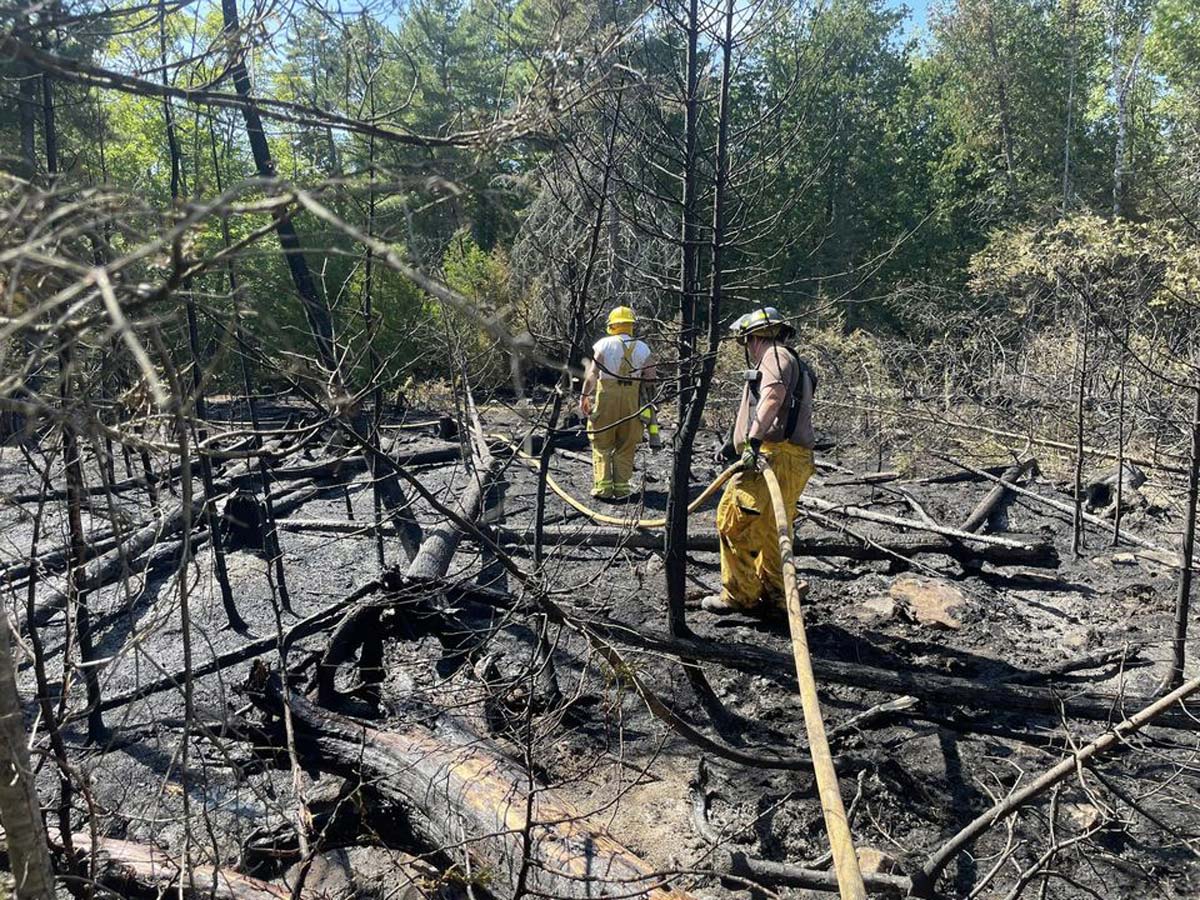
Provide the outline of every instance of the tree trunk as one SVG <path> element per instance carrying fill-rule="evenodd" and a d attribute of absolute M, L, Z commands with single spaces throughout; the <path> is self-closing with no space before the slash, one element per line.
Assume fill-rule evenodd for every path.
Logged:
<path fill-rule="evenodd" d="M 681 636 L 688 633 L 685 609 L 688 526 L 687 509 L 693 447 L 707 381 L 696 369 L 699 242 L 698 203 L 699 199 L 697 139 L 700 113 L 699 94 L 699 55 L 698 44 L 700 25 L 697 0 L 688 0 L 685 97 L 682 214 L 681 225 L 680 326 L 677 412 L 679 424 L 673 443 L 674 454 L 670 473 L 664 542 L 664 568 L 667 594 L 669 631 Z M 711 374 L 710 358 L 702 361 L 702 368 Z"/>
<path fill-rule="evenodd" d="M 964 532 L 977 532 L 1003 507 L 1005 498 L 1012 495 L 1004 483 L 998 483 L 989 491 L 958 529 Z M 1030 458 L 1009 468 L 1002 473 L 1001 478 L 1003 482 L 1015 482 L 1036 466 L 1036 460 Z"/>
<path fill-rule="evenodd" d="M 364 261 L 364 280 L 362 296 L 362 312 L 365 334 L 370 350 L 369 355 L 374 383 L 372 394 L 372 423 L 371 440 L 379 442 L 379 427 L 383 412 L 383 391 L 380 368 L 380 358 L 375 345 L 376 333 L 374 322 L 373 295 L 374 256 L 371 246 L 366 246 Z M 376 203 L 375 182 L 375 138 L 373 134 L 368 138 L 368 177 L 369 181 L 366 232 L 369 236 L 374 237 Z M 383 497 L 381 481 L 372 478 L 372 504 L 374 521 L 379 531 L 376 538 L 376 554 L 381 572 L 386 566 L 386 555 L 381 526 Z M 368 55 L 367 68 L 371 74 L 367 88 L 371 118 L 374 122 L 376 115 L 376 105 L 374 85 L 375 72 L 372 57 Z M 368 33 L 373 39 L 373 34 L 368 27 Z M 329 142 L 334 145 L 331 133 Z"/>
<path fill-rule="evenodd" d="M 1069 21 L 1068 78 L 1066 118 L 1064 133 L 1063 173 L 1062 182 L 1062 215 L 1067 215 L 1070 205 L 1071 181 L 1071 152 L 1074 123 L 1075 88 L 1078 60 L 1078 37 L 1077 33 L 1078 15 L 1078 0 L 1068 0 L 1067 16 Z"/>
<path fill-rule="evenodd" d="M 27 63 L 21 67 L 22 75 L 20 79 L 18 93 L 18 112 L 20 135 L 21 158 L 23 170 L 20 174 L 31 181 L 35 178 L 37 171 L 36 140 L 37 99 L 39 80 L 37 73 L 33 66 Z M 24 25 L 28 25 L 27 11 L 30 4 L 26 1 L 18 18 Z"/>
<path fill-rule="evenodd" d="M 1118 432 L 1117 474 L 1115 492 L 1113 526 L 1111 546 L 1115 547 L 1119 545 L 1123 511 L 1125 475 L 1126 427 L 1126 398 L 1129 342 L 1132 317 L 1127 315 L 1125 319 L 1124 334 L 1121 347 L 1119 387 L 1118 416 L 1117 420 Z"/>
<path fill-rule="evenodd" d="M 1101 692 L 1065 692 L 1056 688 L 1036 687 L 943 675 L 931 670 L 903 666 L 879 667 L 856 661 L 850 662 L 817 657 L 813 659 L 814 674 L 820 683 L 847 685 L 898 696 L 911 695 L 929 702 L 955 707 L 968 706 L 994 717 L 1000 712 L 1017 715 L 1031 713 L 1049 717 L 1058 726 L 1064 717 L 1109 722 L 1123 710 L 1149 704 L 1154 698 Z M 674 638 L 639 631 L 621 623 L 612 628 L 592 619 L 588 626 L 613 642 L 652 653 L 672 655 L 677 658 L 715 663 L 758 676 L 771 672 L 782 681 L 790 682 L 791 654 L 753 644 L 722 639 Z M 1200 731 L 1200 721 L 1194 709 L 1178 708 L 1157 719 L 1159 726 L 1191 732 Z"/>
<path fill-rule="evenodd" d="M 0 751 L 0 821 L 4 826 L 11 869 L 16 883 L 15 891 L 17 900 L 54 900 L 55 895 L 53 871 L 47 845 L 47 838 L 32 768 L 20 699 L 16 685 L 7 610 L 0 604 Z"/>
<path fill-rule="evenodd" d="M 333 390 L 341 397 L 350 393 L 334 341 L 332 318 L 326 300 L 317 289 L 290 215 L 285 209 L 277 209 L 274 213 L 276 230 L 288 268 L 305 312 L 320 364 L 328 374 Z M 237 94 L 247 103 L 242 108 L 248 139 L 258 175 L 271 180 L 276 174 L 260 113 L 251 101 L 251 84 L 243 56 L 237 0 L 221 0 L 224 28 L 233 56 L 229 69 Z M 420 530 L 397 476 L 390 470 L 376 470 L 374 456 L 367 455 L 372 478 L 379 482 L 383 500 L 392 512 L 406 550 L 411 555 L 420 541 Z M 359 430 L 371 441 L 371 433 L 365 418 L 359 414 Z"/>
<path fill-rule="evenodd" d="M 290 596 L 287 584 L 282 552 L 279 546 L 270 477 L 265 458 L 259 455 L 255 469 L 262 492 L 266 518 L 264 533 L 264 547 L 274 571 L 274 584 L 278 591 L 278 600 L 284 610 L 291 612 Z M 242 384 L 252 429 L 256 435 L 260 432 L 260 424 L 254 392 L 249 346 L 242 326 L 239 300 L 240 288 L 234 263 L 231 258 L 226 264 L 226 274 L 231 295 L 234 302 L 234 335 L 238 350 Z M 210 116 L 209 124 L 210 146 L 215 180 L 218 193 L 223 191 L 220 160 L 217 150 L 215 119 Z M 225 248 L 229 248 L 232 242 L 227 217 L 221 217 L 222 242 Z"/>
<path fill-rule="evenodd" d="M 292 694 L 291 711 L 300 752 L 309 761 L 346 773 L 404 809 L 410 826 L 428 847 L 462 848 L 477 869 L 489 872 L 491 893 L 511 897 L 520 881 L 535 896 L 578 898 L 620 897 L 647 900 L 687 900 L 688 895 L 667 889 L 651 867 L 564 800 L 505 757 L 498 747 L 470 732 L 451 715 L 439 716 L 433 728 L 413 720 L 380 731 L 326 710 Z M 278 679 L 260 667 L 251 675 L 256 702 L 274 713 L 282 712 L 282 689 Z"/>
<path fill-rule="evenodd" d="M 48 74 L 42 73 L 41 80 L 44 129 L 47 173 L 52 183 L 58 172 L 58 151 L 53 82 Z"/>
<path fill-rule="evenodd" d="M 1192 457 L 1181 549 L 1181 567 L 1177 591 L 1171 668 L 1160 690 L 1171 690 L 1182 683 L 1186 658 L 1186 644 L 1190 611 L 1190 599 L 1193 576 L 1192 570 L 1195 551 L 1197 504 L 1200 497 L 1200 383 L 1195 389 L 1195 404 L 1193 413 L 1191 451 Z"/>
<path fill-rule="evenodd" d="M 1083 544 L 1085 524 L 1083 505 L 1084 501 L 1083 471 L 1085 440 L 1085 410 L 1084 406 L 1090 335 L 1090 319 L 1086 302 L 1082 310 L 1083 318 L 1081 344 L 1078 355 L 1080 362 L 1076 401 L 1076 437 L 1074 479 L 1074 507 L 1072 537 L 1072 553 L 1079 558 Z"/>
<path fill-rule="evenodd" d="M 114 892 L 116 897 L 176 897 L 185 900 L 296 900 L 290 888 L 276 885 L 237 872 L 231 869 L 204 865 L 195 867 L 181 876 L 178 858 L 167 851 L 151 845 L 108 837 L 98 837 L 93 848 L 92 834 L 82 832 L 73 836 L 75 845 L 90 853 L 94 851 L 98 864 L 97 881 Z M 317 895 L 302 891 L 301 900 L 313 900 Z"/>
<path fill-rule="evenodd" d="M 1116 110 L 1116 135 L 1113 172 L 1113 197 L 1112 212 L 1114 218 L 1122 217 L 1129 218 L 1136 214 L 1130 182 L 1132 174 L 1129 168 L 1129 150 L 1131 123 L 1130 99 L 1136 78 L 1144 37 L 1144 22 L 1136 22 L 1136 47 L 1127 62 L 1122 57 L 1126 50 L 1127 38 L 1123 33 L 1126 23 L 1122 22 L 1121 12 L 1125 9 L 1124 3 L 1112 2 L 1110 14 L 1110 38 L 1111 84 Z"/>
<path fill-rule="evenodd" d="M 213 552 L 216 577 L 228 626 L 236 631 L 244 632 L 249 629 L 236 608 L 227 569 L 225 553 L 215 506 L 216 499 L 211 459 L 202 453 L 199 458 L 203 490 L 203 515 L 209 530 Z M 203 423 L 207 416 L 194 292 L 188 279 L 184 284 L 185 311 L 192 372 L 192 383 L 196 417 Z M 170 189 L 173 205 L 179 205 L 183 188 L 181 157 L 170 97 L 164 97 L 163 106 L 170 167 Z M 159 22 L 162 84 L 168 85 L 167 47 L 165 25 L 166 14 L 164 2 L 160 0 Z M 202 443 L 208 434 L 202 425 L 197 428 L 197 442 Z"/>
<path fill-rule="evenodd" d="M 332 321 L 328 307 L 317 289 L 292 221 L 285 211 L 279 210 L 274 213 L 277 232 L 289 271 L 302 303 L 321 364 L 331 373 L 339 372 L 339 364 L 334 346 Z M 242 46 L 237 0 L 222 0 L 223 23 L 232 56 L 229 68 L 236 92 L 246 103 L 242 108 L 250 148 L 258 176 L 272 180 L 276 173 L 260 114 L 251 101 L 252 89 Z"/>
<path fill-rule="evenodd" d="M 1010 199 L 1016 195 L 1016 171 L 1012 120 L 1008 92 L 1008 75 L 1005 62 L 1000 56 L 995 25 L 993 3 L 988 0 L 985 25 L 989 52 L 996 85 L 1002 148 L 1005 164 L 1006 178 Z"/>
<path fill-rule="evenodd" d="M 105 737 L 106 731 L 100 710 L 101 696 L 98 668 L 95 664 L 84 562 L 87 550 L 81 514 L 85 485 L 79 445 L 74 426 L 69 420 L 63 420 L 62 431 L 67 495 L 68 529 L 71 551 L 67 572 L 66 602 L 69 616 L 74 616 L 75 639 L 83 666 L 88 709 L 88 740 L 97 743 Z M 59 351 L 60 373 L 60 396 L 65 410 L 71 401 L 72 350 L 69 343 L 64 343 Z"/>

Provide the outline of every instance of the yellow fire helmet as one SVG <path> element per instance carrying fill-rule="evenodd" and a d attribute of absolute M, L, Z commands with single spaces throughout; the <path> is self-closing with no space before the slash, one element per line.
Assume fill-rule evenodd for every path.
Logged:
<path fill-rule="evenodd" d="M 632 308 L 627 306 L 618 306 L 609 313 L 607 320 L 607 329 L 610 334 L 614 334 L 622 331 L 626 332 L 631 331 L 636 321 L 636 317 Z"/>

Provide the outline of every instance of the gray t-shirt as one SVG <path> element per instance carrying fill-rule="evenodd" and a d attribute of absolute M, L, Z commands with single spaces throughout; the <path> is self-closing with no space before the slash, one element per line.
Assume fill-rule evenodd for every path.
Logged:
<path fill-rule="evenodd" d="M 811 449 L 815 443 L 815 435 L 812 425 L 813 386 L 809 378 L 803 378 L 804 383 L 800 385 L 801 368 L 795 355 L 783 346 L 775 345 L 767 350 L 757 368 L 761 374 L 758 386 L 758 392 L 760 397 L 770 385 L 782 384 L 788 393 L 776 419 L 769 423 L 761 422 L 764 428 L 759 432 L 764 441 L 787 441 Z M 735 423 L 734 436 L 734 446 L 740 449 L 748 438 L 751 409 L 757 406 L 750 384 L 745 384 Z M 790 436 L 784 434 L 791 395 L 800 389 L 800 409 L 795 428 Z"/>

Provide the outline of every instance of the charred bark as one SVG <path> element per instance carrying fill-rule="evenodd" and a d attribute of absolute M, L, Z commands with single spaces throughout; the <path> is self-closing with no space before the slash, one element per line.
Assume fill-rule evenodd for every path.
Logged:
<path fill-rule="evenodd" d="M 987 562 L 997 565 L 1016 565 L 1055 569 L 1059 562 L 1057 551 L 1050 542 L 1035 536 L 1012 535 L 1013 541 L 1007 544 L 968 546 L 956 540 L 935 535 L 884 535 L 867 542 L 836 536 L 798 536 L 795 540 L 793 553 L 798 556 L 836 557 L 861 560 L 894 560 L 898 555 L 907 557 L 931 554 L 943 555 L 962 562 Z M 547 526 L 544 530 L 546 543 L 588 547 L 623 547 L 657 549 L 662 544 L 656 532 L 601 527 Z M 689 552 L 717 552 L 720 546 L 716 533 L 690 534 L 687 546 Z M 499 528 L 488 532 L 508 546 L 527 546 L 532 540 L 531 534 L 514 529 Z M 320 531 L 322 523 L 317 522 L 311 530 Z"/>
<path fill-rule="evenodd" d="M 623 897 L 650 900 L 685 900 L 685 893 L 670 890 L 648 865 L 571 805 L 506 758 L 492 742 L 477 737 L 451 716 L 442 716 L 433 727 L 413 721 L 381 731 L 334 713 L 293 695 L 290 706 L 300 752 L 311 761 L 361 781 L 382 796 L 403 806 L 415 833 L 432 848 L 462 847 L 476 865 L 492 874 L 492 889 L 500 896 L 511 896 L 523 872 L 526 890 L 538 895 L 568 898 Z M 254 701 L 273 714 L 282 714 L 282 685 L 259 666 L 251 676 Z M 534 838 L 526 844 L 522 837 L 529 828 Z"/>
<path fill-rule="evenodd" d="M 54 880 L 34 774 L 31 763 L 20 698 L 17 691 L 7 612 L 0 608 L 0 752 L 0 815 L 6 831 L 5 836 L 17 900 L 54 900 Z"/>
<path fill-rule="evenodd" d="M 382 635 L 378 627 L 380 610 L 378 606 L 368 603 L 360 603 L 346 615 L 331 635 L 328 647 L 320 662 L 317 679 L 319 699 L 325 704 L 336 702 L 338 695 L 334 683 L 337 667 L 351 660 L 356 652 L 360 652 L 359 671 L 365 686 L 382 680 Z M 407 581 L 436 581 L 444 576 L 464 535 L 463 530 L 453 521 L 447 520 L 428 532 L 405 574 Z M 484 511 L 487 497 L 496 473 L 496 461 L 480 440 L 476 445 L 475 466 L 470 484 L 454 505 L 454 512 L 466 521 L 476 521 Z M 368 689 L 369 698 L 374 699 L 374 689 Z"/>

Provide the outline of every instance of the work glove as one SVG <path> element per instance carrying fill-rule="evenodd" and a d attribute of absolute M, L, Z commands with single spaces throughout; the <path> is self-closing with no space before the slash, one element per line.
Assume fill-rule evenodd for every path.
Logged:
<path fill-rule="evenodd" d="M 593 397 L 588 394 L 583 394 L 580 399 L 579 408 L 582 418 L 589 418 L 591 414 L 593 405 Z"/>
<path fill-rule="evenodd" d="M 762 443 L 761 439 L 755 438 L 750 438 L 744 446 L 740 461 L 740 470 L 746 472 L 755 472 L 760 471 L 761 467 L 760 449 Z"/>

